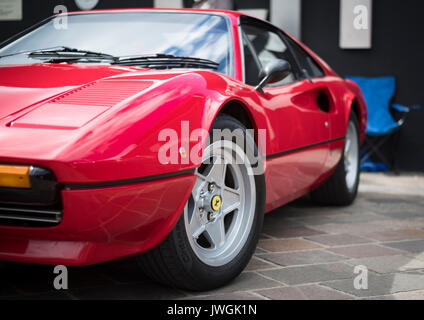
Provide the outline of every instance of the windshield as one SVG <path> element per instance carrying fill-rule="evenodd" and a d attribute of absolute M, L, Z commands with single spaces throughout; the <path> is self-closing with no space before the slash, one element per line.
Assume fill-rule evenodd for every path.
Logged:
<path fill-rule="evenodd" d="M 217 71 L 232 76 L 231 63 L 231 40 L 228 29 L 227 20 L 222 16 L 197 13 L 185 13 L 121 12 L 119 13 L 102 13 L 67 15 L 67 28 L 60 28 L 60 23 L 53 18 L 44 24 L 6 45 L 0 49 L 0 56 L 8 56 L 0 59 L 0 64 L 15 64 L 40 62 L 29 56 L 28 52 L 36 50 L 58 47 L 67 47 L 108 54 L 116 57 L 164 54 L 182 57 L 190 57 L 210 60 L 219 63 Z M 25 51 L 25 54 L 14 54 Z"/>

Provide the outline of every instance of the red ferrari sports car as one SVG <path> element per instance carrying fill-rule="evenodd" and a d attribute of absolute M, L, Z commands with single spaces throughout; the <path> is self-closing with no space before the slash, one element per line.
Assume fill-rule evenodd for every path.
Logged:
<path fill-rule="evenodd" d="M 189 290 L 205 290 L 223 285 L 237 276 L 247 265 L 256 247 L 265 213 L 309 193 L 315 201 L 331 205 L 350 205 L 356 197 L 359 180 L 359 150 L 365 134 L 367 111 L 360 89 L 352 82 L 342 79 L 322 60 L 308 48 L 272 24 L 231 11 L 132 9 L 82 12 L 54 16 L 0 44 L 0 260 L 42 264 L 84 266 L 136 255 L 142 270 L 158 281 Z"/>

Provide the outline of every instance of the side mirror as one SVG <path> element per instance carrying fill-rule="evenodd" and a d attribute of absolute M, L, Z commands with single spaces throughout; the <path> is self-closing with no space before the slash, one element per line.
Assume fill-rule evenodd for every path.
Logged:
<path fill-rule="evenodd" d="M 288 61 L 282 59 L 278 59 L 271 62 L 266 65 L 262 70 L 260 74 L 260 78 L 262 79 L 260 83 L 255 89 L 263 94 L 263 87 L 268 84 L 275 83 L 281 81 L 287 77 L 291 72 L 291 67 Z"/>

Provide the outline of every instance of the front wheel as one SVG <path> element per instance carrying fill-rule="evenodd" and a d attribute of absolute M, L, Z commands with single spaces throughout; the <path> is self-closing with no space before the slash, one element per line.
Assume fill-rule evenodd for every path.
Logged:
<path fill-rule="evenodd" d="M 352 204 L 355 199 L 356 198 L 359 184 L 360 166 L 360 148 L 359 127 L 356 115 L 352 112 L 348 123 L 343 153 L 339 163 L 333 175 L 324 184 L 311 193 L 313 201 L 327 205 L 339 205 L 343 206 Z"/>
<path fill-rule="evenodd" d="M 265 182 L 263 174 L 254 174 L 251 166 L 257 159 L 248 159 L 250 155 L 256 155 L 258 151 L 254 139 L 242 124 L 233 118 L 226 116 L 219 116 L 213 126 L 215 139 L 205 148 L 201 166 L 196 170 L 197 180 L 181 217 L 171 234 L 156 248 L 139 256 L 139 262 L 146 274 L 162 283 L 184 289 L 198 291 L 210 290 L 224 285 L 240 274 L 251 259 L 257 244 L 263 221 L 265 200 Z M 223 133 L 217 137 L 216 129 Z M 245 156 L 248 161 L 238 161 Z M 227 135 L 230 129 L 232 138 Z"/>

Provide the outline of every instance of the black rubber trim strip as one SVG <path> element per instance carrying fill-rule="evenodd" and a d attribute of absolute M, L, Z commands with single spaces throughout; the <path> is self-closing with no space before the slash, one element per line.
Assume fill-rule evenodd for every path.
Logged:
<path fill-rule="evenodd" d="M 302 147 L 289 150 L 278 153 L 267 155 L 266 158 L 267 160 L 277 158 L 286 155 L 298 152 L 311 148 L 318 146 L 335 142 L 340 141 L 345 139 L 345 137 L 342 137 L 338 138 L 330 140 L 317 143 L 309 145 Z"/>
<path fill-rule="evenodd" d="M 177 177 L 186 175 L 190 175 L 195 173 L 195 169 L 185 170 L 159 175 L 121 180 L 109 181 L 104 182 L 82 183 L 65 183 L 63 187 L 67 190 L 96 189 L 128 185 L 161 180 L 169 178 Z M 267 155 L 266 159 L 271 159 L 283 156 L 289 154 L 301 151 L 321 145 L 335 142 L 346 139 L 342 137 L 336 139 L 325 141 L 294 149 L 270 155 Z"/>
<path fill-rule="evenodd" d="M 158 175 L 139 178 L 135 178 L 122 180 L 109 181 L 103 182 L 81 183 L 65 183 L 63 187 L 67 190 L 74 190 L 93 189 L 114 187 L 135 184 L 154 181 L 177 177 L 186 175 L 190 175 L 195 173 L 195 169 L 186 170 L 180 171 L 164 174 Z"/>

